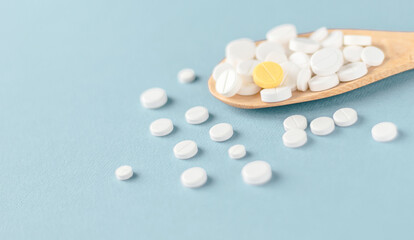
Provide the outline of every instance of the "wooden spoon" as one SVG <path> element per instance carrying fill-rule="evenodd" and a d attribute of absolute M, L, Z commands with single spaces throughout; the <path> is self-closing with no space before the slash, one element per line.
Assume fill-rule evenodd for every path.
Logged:
<path fill-rule="evenodd" d="M 297 91 L 293 92 L 292 97 L 284 101 L 272 103 L 261 102 L 260 93 L 250 96 L 244 96 L 236 95 L 229 98 L 218 94 L 215 88 L 215 81 L 211 76 L 208 82 L 209 90 L 214 97 L 227 104 L 239 108 L 250 109 L 265 108 L 292 104 L 311 101 L 325 98 L 341 94 L 364 86 L 388 77 L 414 68 L 414 32 L 396 32 L 386 31 L 364 30 L 340 29 L 344 34 L 351 35 L 367 35 L 372 37 L 372 46 L 378 47 L 384 51 L 385 59 L 381 66 L 374 67 L 370 67 L 367 75 L 356 80 L 340 84 L 332 89 L 316 92 L 307 91 L 303 92 Z M 310 33 L 298 35 L 301 37 L 308 37 Z M 263 41 L 257 41 L 258 44 Z"/>

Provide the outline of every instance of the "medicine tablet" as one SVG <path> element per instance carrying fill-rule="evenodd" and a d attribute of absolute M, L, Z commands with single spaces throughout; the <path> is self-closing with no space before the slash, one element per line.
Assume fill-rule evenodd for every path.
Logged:
<path fill-rule="evenodd" d="M 256 85 L 257 85 L 262 88 L 274 88 L 278 86 L 282 83 L 284 72 L 282 68 L 279 64 L 272 62 L 262 62 L 255 67 L 253 71 L 253 79 Z"/>
<path fill-rule="evenodd" d="M 302 52 L 310 54 L 316 52 L 319 48 L 320 46 L 318 42 L 308 38 L 294 38 L 290 40 L 289 45 L 289 49 L 293 51 L 300 52 Z"/>
<path fill-rule="evenodd" d="M 244 145 L 238 144 L 237 145 L 233 145 L 233 146 L 229 148 L 228 153 L 230 158 L 235 159 L 240 159 L 246 156 L 246 150 Z"/>
<path fill-rule="evenodd" d="M 247 96 L 254 95 L 260 91 L 262 89 L 253 82 L 249 82 L 243 81 L 242 85 L 240 89 L 237 93 L 238 95 Z"/>
<path fill-rule="evenodd" d="M 323 40 L 321 45 L 325 48 L 341 48 L 343 44 L 343 34 L 341 31 L 337 30 L 336 31 L 332 31 L 325 40 Z"/>
<path fill-rule="evenodd" d="M 205 122 L 209 118 L 209 114 L 208 109 L 202 106 L 195 106 L 186 111 L 185 116 L 187 123 L 192 124 L 200 124 Z"/>
<path fill-rule="evenodd" d="M 230 42 L 226 47 L 226 61 L 233 65 L 235 67 L 242 61 L 244 60 L 253 59 L 255 55 L 256 50 L 256 46 L 254 41 L 250 39 L 244 38 L 242 39 L 238 39 Z"/>
<path fill-rule="evenodd" d="M 361 54 L 363 50 L 363 47 L 359 46 L 347 46 L 343 49 L 343 53 L 344 59 L 350 62 L 359 62 L 361 59 Z"/>
<path fill-rule="evenodd" d="M 345 35 L 344 38 L 344 45 L 355 45 L 366 46 L 371 45 L 371 36 L 353 35 Z"/>
<path fill-rule="evenodd" d="M 324 48 L 320 50 L 319 50 L 313 54 L 310 60 L 310 64 L 313 72 L 318 75 L 321 76 L 327 76 L 336 73 L 340 68 L 343 64 L 344 60 L 343 59 L 343 55 L 341 51 L 341 50 L 334 48 Z"/>
<path fill-rule="evenodd" d="M 116 169 L 115 174 L 118 180 L 125 180 L 130 179 L 133 175 L 133 171 L 131 166 L 125 165 L 123 166 L 121 166 Z"/>
<path fill-rule="evenodd" d="M 300 70 L 297 77 L 297 90 L 302 91 L 306 91 L 308 88 L 308 84 L 311 78 L 312 74 L 311 70 L 308 68 L 304 68 Z"/>
<path fill-rule="evenodd" d="M 333 132 L 335 128 L 335 125 L 333 119 L 328 117 L 321 117 L 314 119 L 310 124 L 310 128 L 312 133 L 316 135 L 327 135 Z"/>
<path fill-rule="evenodd" d="M 398 132 L 397 128 L 395 124 L 391 122 L 382 122 L 377 124 L 372 128 L 371 134 L 372 133 L 373 140 L 380 142 L 388 142 L 393 140 L 398 136 Z"/>
<path fill-rule="evenodd" d="M 272 175 L 272 171 L 271 167 L 267 162 L 263 161 L 254 161 L 247 164 L 243 167 L 241 172 L 244 182 L 251 185 L 261 185 L 266 183 L 271 179 Z"/>
<path fill-rule="evenodd" d="M 235 95 L 240 89 L 242 85 L 242 81 L 237 75 L 235 71 L 230 69 L 222 73 L 216 82 L 216 91 L 220 94 L 226 97 L 231 97 Z"/>
<path fill-rule="evenodd" d="M 328 35 L 329 34 L 327 29 L 326 27 L 322 27 L 313 32 L 310 36 L 311 39 L 315 41 L 320 42 L 325 39 Z"/>
<path fill-rule="evenodd" d="M 150 126 L 150 131 L 153 136 L 165 136 L 169 134 L 173 131 L 174 127 L 172 122 L 170 119 L 166 118 L 160 118 L 162 119 L 158 119 L 152 122 Z"/>
<path fill-rule="evenodd" d="M 265 59 L 265 61 L 269 61 L 274 62 L 280 64 L 287 61 L 288 60 L 286 54 L 284 52 L 276 51 L 272 51 L 274 52 L 270 52 Z"/>
<path fill-rule="evenodd" d="M 203 186 L 207 181 L 207 174 L 205 170 L 203 168 L 199 167 L 193 167 L 186 170 L 182 173 L 180 178 L 181 180 L 182 185 L 189 188 L 197 188 Z"/>
<path fill-rule="evenodd" d="M 353 125 L 358 120 L 358 116 L 356 111 L 354 109 L 350 108 L 342 108 L 338 110 L 333 114 L 333 119 L 336 125 L 338 126 L 345 127 Z"/>
<path fill-rule="evenodd" d="M 265 61 L 266 58 L 270 53 L 275 52 L 285 53 L 285 51 L 284 47 L 280 44 L 276 42 L 273 42 L 265 41 L 261 43 L 260 43 L 256 49 L 256 58 L 261 61 Z"/>
<path fill-rule="evenodd" d="M 286 44 L 292 39 L 296 37 L 297 37 L 297 31 L 295 26 L 291 24 L 284 24 L 275 27 L 268 31 L 266 35 L 266 39 L 270 41 L 277 42 L 281 44 Z"/>
<path fill-rule="evenodd" d="M 166 104 L 168 98 L 166 93 L 164 89 L 158 88 L 152 88 L 143 92 L 140 97 L 140 100 L 143 107 L 152 109 L 159 108 Z"/>
<path fill-rule="evenodd" d="M 302 52 L 296 52 L 292 54 L 291 54 L 289 58 L 290 61 L 295 64 L 301 68 L 308 68 L 310 65 L 310 59 L 309 55 L 306 54 Z"/>
<path fill-rule="evenodd" d="M 261 96 L 261 100 L 264 102 L 278 102 L 283 101 L 292 97 L 292 94 L 291 87 L 280 87 L 276 88 L 264 89 L 260 91 Z"/>
<path fill-rule="evenodd" d="M 186 68 L 188 69 L 183 69 L 178 73 L 177 77 L 179 81 L 179 82 L 184 83 L 189 83 L 194 81 L 196 77 L 194 70 L 192 69 Z"/>
<path fill-rule="evenodd" d="M 198 150 L 197 144 L 194 141 L 190 140 L 185 140 L 176 144 L 173 149 L 174 154 L 176 158 L 181 159 L 188 159 L 193 157 L 197 154 Z"/>
<path fill-rule="evenodd" d="M 368 70 L 366 64 L 362 62 L 353 62 L 355 63 L 350 63 L 343 66 L 341 68 L 338 72 L 337 74 L 341 82 L 346 82 L 354 80 L 359 78 L 367 74 L 368 72 Z"/>
<path fill-rule="evenodd" d="M 260 61 L 251 59 L 252 60 L 246 60 L 239 63 L 236 69 L 236 72 L 242 80 L 242 81 L 247 82 L 253 82 L 253 71 L 256 66 L 260 63 Z"/>
<path fill-rule="evenodd" d="M 285 62 L 280 65 L 282 68 L 284 73 L 284 77 L 283 81 L 280 86 L 281 87 L 290 87 L 291 89 L 291 91 L 296 91 L 297 88 L 296 83 L 297 85 L 297 80 L 298 74 L 301 69 L 297 65 L 293 63 L 288 61 L 289 62 Z"/>
<path fill-rule="evenodd" d="M 316 76 L 312 77 L 310 81 L 308 82 L 309 88 L 312 91 L 321 91 L 329 89 L 334 87 L 338 85 L 339 83 L 339 79 L 336 73 L 328 76 Z"/>
<path fill-rule="evenodd" d="M 209 134 L 211 139 L 214 141 L 221 142 L 225 141 L 229 139 L 233 136 L 233 126 L 227 123 L 219 123 L 210 128 Z"/>
<path fill-rule="evenodd" d="M 225 71 L 230 69 L 234 69 L 233 65 L 227 62 L 223 62 L 219 64 L 218 64 L 213 70 L 212 76 L 214 80 L 217 80 L 221 74 Z"/>
<path fill-rule="evenodd" d="M 373 47 L 372 46 L 364 48 L 361 54 L 361 58 L 364 62 L 366 64 L 370 66 L 377 66 L 381 65 L 384 60 L 385 56 L 382 50 L 376 47 Z"/>
<path fill-rule="evenodd" d="M 305 116 L 301 115 L 292 115 L 285 119 L 283 123 L 285 131 L 291 130 L 294 129 L 298 129 L 305 130 L 307 127 L 307 120 Z"/>
<path fill-rule="evenodd" d="M 293 129 L 286 131 L 283 135 L 282 139 L 285 146 L 291 148 L 297 148 L 303 146 L 307 141 L 307 135 L 305 131 L 301 129 Z"/>

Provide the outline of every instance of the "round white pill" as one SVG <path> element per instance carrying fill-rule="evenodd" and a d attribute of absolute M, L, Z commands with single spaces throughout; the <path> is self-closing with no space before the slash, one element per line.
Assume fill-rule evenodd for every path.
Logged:
<path fill-rule="evenodd" d="M 311 91 L 321 91 L 329 89 L 334 87 L 338 85 L 339 83 L 339 79 L 336 73 L 331 75 L 325 76 L 316 76 L 312 77 L 308 84 Z"/>
<path fill-rule="evenodd" d="M 222 73 L 216 82 L 216 91 L 220 94 L 226 97 L 231 97 L 235 95 L 240 89 L 242 84 L 242 80 L 238 77 L 235 70 L 230 69 Z"/>
<path fill-rule="evenodd" d="M 308 38 L 294 38 L 290 40 L 289 45 L 289 49 L 293 51 L 300 52 L 302 52 L 310 54 L 316 52 L 319 48 L 320 46 L 318 42 Z"/>
<path fill-rule="evenodd" d="M 307 141 L 307 135 L 305 131 L 301 129 L 293 129 L 286 131 L 283 135 L 282 139 L 285 146 L 291 148 L 297 148 L 303 146 Z"/>
<path fill-rule="evenodd" d="M 354 62 L 345 65 L 341 67 L 337 74 L 341 82 L 346 82 L 354 80 L 359 78 L 367 74 L 368 72 L 368 70 L 366 64 L 362 62 Z"/>
<path fill-rule="evenodd" d="M 143 107 L 153 109 L 161 107 L 167 103 L 168 98 L 166 93 L 164 89 L 158 88 L 152 88 L 143 92 L 140 97 L 140 100 Z"/>
<path fill-rule="evenodd" d="M 353 35 L 344 35 L 344 45 L 355 45 L 366 46 L 371 45 L 371 36 Z"/>
<path fill-rule="evenodd" d="M 325 39 L 328 35 L 328 31 L 326 27 L 322 27 L 313 32 L 310 36 L 311 39 L 315 41 L 320 42 Z"/>
<path fill-rule="evenodd" d="M 152 135 L 155 136 L 165 136 L 169 134 L 173 131 L 174 127 L 172 122 L 170 119 L 166 118 L 162 118 L 156 120 L 151 123 L 149 128 Z"/>
<path fill-rule="evenodd" d="M 287 61 L 288 60 L 286 54 L 284 52 L 278 51 L 274 51 L 267 54 L 265 61 L 269 61 L 274 62 L 280 64 Z"/>
<path fill-rule="evenodd" d="M 366 64 L 370 66 L 377 66 L 381 65 L 384 60 L 385 56 L 382 50 L 376 47 L 373 47 L 372 46 L 364 48 L 361 54 L 361 58 L 364 62 Z"/>
<path fill-rule="evenodd" d="M 261 61 L 265 61 L 266 58 L 270 53 L 275 52 L 285 53 L 284 47 L 280 44 L 276 42 L 265 41 L 261 43 L 260 43 L 256 49 L 256 58 Z"/>
<path fill-rule="evenodd" d="M 179 82 L 184 83 L 189 83 L 194 81 L 196 77 L 194 70 L 192 69 L 186 68 L 188 69 L 183 69 L 178 73 L 177 77 L 179 81 Z"/>
<path fill-rule="evenodd" d="M 133 175 L 133 171 L 131 166 L 125 165 L 123 166 L 121 166 L 116 169 L 115 174 L 118 180 L 125 180 L 130 179 Z"/>
<path fill-rule="evenodd" d="M 242 85 L 240 89 L 237 93 L 238 95 L 247 96 L 254 95 L 260 91 L 261 89 L 260 87 L 253 82 L 249 82 L 243 81 Z"/>
<path fill-rule="evenodd" d="M 284 78 L 281 84 L 280 83 L 280 87 L 290 87 L 291 89 L 291 91 L 296 91 L 297 88 L 296 83 L 297 85 L 297 80 L 298 74 L 301 69 L 295 64 L 291 62 L 287 61 L 280 64 L 281 68 L 282 67 L 284 75 Z"/>
<path fill-rule="evenodd" d="M 191 158 L 197 154 L 198 150 L 197 144 L 194 141 L 190 140 L 185 140 L 176 144 L 173 149 L 174 154 L 176 158 L 181 159 L 187 159 Z"/>
<path fill-rule="evenodd" d="M 237 65 L 236 72 L 241 79 L 245 82 L 253 82 L 253 71 L 256 66 L 261 62 L 257 60 L 249 59 L 251 60 L 246 60 L 241 62 Z"/>
<path fill-rule="evenodd" d="M 343 44 L 343 34 L 341 31 L 337 30 L 336 31 L 332 31 L 325 40 L 322 41 L 322 46 L 326 48 L 328 47 L 331 48 L 341 48 Z"/>
<path fill-rule="evenodd" d="M 230 158 L 235 159 L 240 159 L 246 156 L 246 150 L 244 145 L 238 144 L 237 145 L 233 145 L 233 146 L 229 148 L 228 153 Z"/>
<path fill-rule="evenodd" d="M 343 53 L 344 59 L 350 62 L 359 62 L 361 59 L 361 54 L 363 50 L 363 47 L 359 46 L 347 46 L 343 49 Z"/>
<path fill-rule="evenodd" d="M 380 142 L 388 142 L 393 140 L 398 136 L 398 132 L 397 128 L 395 124 L 391 122 L 382 122 L 377 124 L 372 128 L 371 134 L 372 133 L 373 140 Z"/>
<path fill-rule="evenodd" d="M 233 126 L 227 123 L 219 123 L 210 128 L 209 132 L 210 138 L 214 141 L 220 142 L 225 141 L 229 139 L 233 136 Z"/>
<path fill-rule="evenodd" d="M 264 102 L 278 102 L 283 101 L 292 97 L 292 92 L 291 87 L 277 87 L 279 88 L 263 89 L 260 91 L 261 99 Z"/>
<path fill-rule="evenodd" d="M 185 116 L 187 123 L 192 124 L 200 124 L 204 122 L 209 118 L 209 114 L 208 109 L 202 106 L 195 106 L 186 111 Z"/>
<path fill-rule="evenodd" d="M 248 163 L 243 167 L 241 172 L 244 182 L 251 185 L 261 185 L 266 183 L 271 179 L 272 175 L 272 171 L 271 167 L 267 162 L 263 161 L 255 161 Z"/>
<path fill-rule="evenodd" d="M 291 39 L 296 37 L 297 35 L 297 31 L 295 26 L 291 24 L 282 24 L 284 25 L 280 25 L 273 28 L 267 32 L 266 37 L 267 40 L 277 42 L 281 44 L 287 44 Z"/>
<path fill-rule="evenodd" d="M 308 68 L 310 65 L 310 56 L 303 52 L 294 52 L 294 53 L 290 55 L 289 60 L 301 68 Z"/>
<path fill-rule="evenodd" d="M 327 135 L 333 132 L 335 128 L 335 125 L 333 119 L 328 117 L 321 117 L 314 119 L 310 124 L 310 128 L 312 133 L 316 135 Z"/>
<path fill-rule="evenodd" d="M 342 66 L 344 61 L 342 52 L 338 49 L 334 48 L 324 48 L 320 50 L 319 50 L 313 54 L 310 60 L 310 64 L 313 72 L 318 75 L 321 76 L 327 76 L 336 73 L 340 68 Z"/>
<path fill-rule="evenodd" d="M 214 80 L 217 80 L 221 74 L 225 71 L 230 69 L 234 69 L 233 65 L 227 62 L 223 62 L 219 64 L 218 64 L 213 70 L 212 76 Z"/>
<path fill-rule="evenodd" d="M 197 188 L 203 186 L 207 181 L 207 174 L 205 170 L 203 168 L 199 167 L 193 167 L 186 170 L 182 173 L 180 178 L 181 180 L 182 185 L 189 188 Z"/>
<path fill-rule="evenodd" d="M 304 68 L 300 70 L 297 77 L 297 90 L 302 91 L 306 91 L 308 88 L 308 84 L 311 78 L 312 74 L 311 70 L 308 68 Z"/>
<path fill-rule="evenodd" d="M 305 116 L 301 115 L 293 115 L 291 116 L 290 116 L 284 120 L 283 124 L 285 131 L 286 131 L 294 129 L 298 129 L 305 130 L 307 127 L 307 120 Z"/>
<path fill-rule="evenodd" d="M 338 110 L 333 114 L 333 119 L 336 125 L 338 126 L 345 127 L 353 125 L 358 119 L 358 115 L 356 111 L 354 109 L 350 108 L 342 108 Z"/>
<path fill-rule="evenodd" d="M 244 38 L 242 39 L 238 39 L 230 42 L 226 47 L 226 61 L 230 62 L 236 68 L 237 64 L 244 60 L 253 59 L 255 55 L 256 46 L 254 41 L 250 39 Z"/>

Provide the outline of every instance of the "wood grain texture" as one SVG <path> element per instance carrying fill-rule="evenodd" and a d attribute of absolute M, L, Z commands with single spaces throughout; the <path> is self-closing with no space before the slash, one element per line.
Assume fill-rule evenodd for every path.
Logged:
<path fill-rule="evenodd" d="M 262 102 L 260 98 L 260 93 L 250 96 L 242 96 L 238 95 L 228 98 L 217 93 L 215 89 L 215 80 L 210 76 L 208 83 L 209 90 L 214 97 L 227 104 L 239 108 L 252 109 L 273 107 L 311 101 L 325 98 L 341 94 L 361 87 L 386 78 L 391 76 L 414 68 L 414 32 L 399 32 L 383 31 L 365 30 L 340 29 L 344 34 L 357 35 L 368 35 L 372 37 L 372 45 L 378 47 L 384 51 L 385 57 L 383 64 L 377 67 L 369 67 L 368 74 L 363 77 L 353 81 L 342 83 L 331 89 L 319 92 L 304 91 L 306 92 L 295 91 L 290 99 L 281 102 L 269 103 Z M 307 37 L 310 33 L 298 35 L 301 37 Z M 263 41 L 257 41 L 258 44 Z M 332 28 L 330 31 L 336 30 Z"/>

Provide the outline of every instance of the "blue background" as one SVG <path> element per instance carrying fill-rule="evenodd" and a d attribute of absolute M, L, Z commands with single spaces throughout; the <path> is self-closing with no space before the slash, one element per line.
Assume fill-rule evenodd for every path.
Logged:
<path fill-rule="evenodd" d="M 223 56 L 226 43 L 240 37 L 263 39 L 267 30 L 281 23 L 295 23 L 299 32 L 309 32 L 321 26 L 333 28 L 351 28 L 414 31 L 413 0 L 399 1 L 276 1 L 115 1 L 8 1 L 0 2 L 0 239 L 284 239 L 289 240 L 414 239 L 414 165 L 412 149 L 414 145 L 413 108 L 414 71 L 409 71 L 349 93 L 320 101 L 262 110 L 243 110 L 230 107 L 213 98 L 207 90 L 207 80 L 213 68 Z M 338 128 L 330 136 L 318 137 L 309 132 L 309 143 L 300 149 L 286 149 L 281 142 L 283 119 L 292 114 L 304 114 L 309 120 L 321 116 L 329 116 L 340 107 L 353 107 L 359 112 L 360 120 L 350 128 Z M 241 168 L 250 161 L 259 159 L 270 162 L 275 175 L 268 185 L 257 187 L 245 185 L 240 175 Z M 139 95 L 149 87 L 162 87 L 168 92 L 169 103 L 156 111 L 140 107 Z M 382 121 L 392 121 L 400 128 L 400 137 L 392 143 L 378 143 L 372 140 L 370 133 L 372 125 Z M 179 176 L 186 169 L 195 166 L 204 167 L 210 176 L 207 185 L 199 189 L 188 189 L 181 186 Z M 175 159 L 171 148 L 183 139 L 192 139 L 198 143 L 201 152 L 194 158 L 186 161 Z M 230 122 L 237 133 L 231 140 L 221 143 L 210 141 L 208 134 L 209 127 L 220 122 Z M 196 105 L 207 106 L 212 116 L 205 124 L 197 126 L 187 124 L 184 119 L 185 110 Z M 171 118 L 176 126 L 172 135 L 161 138 L 151 136 L 148 130 L 150 122 L 161 117 Z M 185 85 L 177 83 L 176 72 L 185 67 L 194 68 L 199 77 L 194 83 Z M 130 164 L 136 170 L 133 179 L 124 182 L 116 180 L 114 173 L 117 166 Z M 234 144 L 244 144 L 250 154 L 240 161 L 228 159 L 227 149 Z"/>

